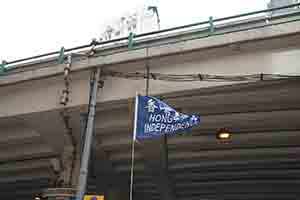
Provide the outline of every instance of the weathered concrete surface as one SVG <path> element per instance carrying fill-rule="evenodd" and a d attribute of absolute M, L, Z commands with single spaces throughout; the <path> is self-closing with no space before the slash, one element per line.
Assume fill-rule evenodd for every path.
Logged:
<path fill-rule="evenodd" d="M 0 92 L 1 99 L 0 102 L 0 111 L 1 109 L 0 117 L 8 117 L 12 116 L 45 111 L 52 110 L 61 109 L 64 107 L 60 103 L 60 98 L 64 85 L 63 76 L 59 76 L 55 77 L 30 81 L 13 85 L 5 86 L 1 87 Z M 70 95 L 69 107 L 82 106 L 88 103 L 88 99 L 89 77 L 89 72 L 86 71 L 78 73 L 71 74 Z"/>

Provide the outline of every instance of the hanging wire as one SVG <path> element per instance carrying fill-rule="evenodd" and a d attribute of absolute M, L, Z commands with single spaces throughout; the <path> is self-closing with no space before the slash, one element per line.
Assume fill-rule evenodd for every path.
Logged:
<path fill-rule="evenodd" d="M 110 76 L 120 78 L 136 80 L 140 80 L 147 79 L 146 86 L 146 92 L 149 87 L 149 80 L 157 80 L 173 82 L 193 82 L 197 81 L 218 82 L 244 82 L 264 80 L 270 80 L 294 78 L 300 78 L 300 75 L 295 75 L 273 74 L 262 74 L 264 73 L 245 75 L 220 75 L 202 74 L 198 73 L 194 74 L 170 74 L 154 73 L 150 73 L 147 69 L 147 73 L 135 72 L 122 72 L 106 70 L 104 73 L 105 76 Z"/>

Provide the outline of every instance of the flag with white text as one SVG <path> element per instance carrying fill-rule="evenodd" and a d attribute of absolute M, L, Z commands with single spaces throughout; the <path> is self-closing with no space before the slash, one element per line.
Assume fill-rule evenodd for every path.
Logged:
<path fill-rule="evenodd" d="M 162 101 L 154 97 L 146 96 L 138 96 L 136 97 L 135 108 L 134 140 L 139 139 L 139 140 L 144 139 L 151 138 L 162 135 L 167 134 L 175 134 L 184 131 L 190 130 L 191 128 L 200 124 L 200 117 L 196 115 L 189 115 L 180 113 L 175 110 Z"/>

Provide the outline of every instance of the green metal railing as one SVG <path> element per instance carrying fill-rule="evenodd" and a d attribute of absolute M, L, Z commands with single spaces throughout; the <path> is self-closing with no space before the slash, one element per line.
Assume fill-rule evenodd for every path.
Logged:
<path fill-rule="evenodd" d="M 207 25 L 209 32 L 213 33 L 215 30 L 215 22 L 225 22 L 231 20 L 238 19 L 244 17 L 249 17 L 254 16 L 260 14 L 268 13 L 280 10 L 291 8 L 297 8 L 300 6 L 300 2 L 295 4 L 292 4 L 275 8 L 256 11 L 227 17 L 214 19 L 210 16 L 209 20 L 176 27 L 155 31 L 150 32 L 136 35 L 130 34 L 129 37 L 124 37 L 116 39 L 105 41 L 99 42 L 94 40 L 89 44 L 83 45 L 68 49 L 63 49 L 63 55 L 62 50 L 58 51 L 55 51 L 30 57 L 20 59 L 7 62 L 3 61 L 0 65 L 0 74 L 11 69 L 15 69 L 14 65 L 21 63 L 32 61 L 45 58 L 52 56 L 58 56 L 60 61 L 64 58 L 64 54 L 67 53 L 77 52 L 77 51 L 86 49 L 92 47 L 102 46 L 105 45 L 114 44 L 118 42 L 127 42 L 130 49 L 133 45 L 133 39 L 146 38 L 157 35 L 166 34 L 171 33 L 175 31 L 181 31 L 190 28 L 194 28 L 198 26 Z M 266 18 L 267 20 L 267 15 Z"/>

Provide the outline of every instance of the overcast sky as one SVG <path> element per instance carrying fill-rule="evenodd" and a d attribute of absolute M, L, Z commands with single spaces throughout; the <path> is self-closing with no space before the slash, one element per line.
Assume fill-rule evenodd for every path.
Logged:
<path fill-rule="evenodd" d="M 265 9 L 269 0 L 171 0 L 76 0 L 0 0 L 0 23 L 1 27 L 0 38 L 0 60 L 5 60 L 9 61 L 55 50 L 59 50 L 62 45 L 67 48 L 88 43 L 94 38 L 99 38 L 101 32 L 105 24 L 110 22 L 112 18 L 118 17 L 120 14 L 135 8 L 139 5 L 153 3 L 157 5 L 159 10 L 161 21 L 161 28 L 167 28 L 205 20 L 210 16 L 217 18 L 256 10 Z"/>

